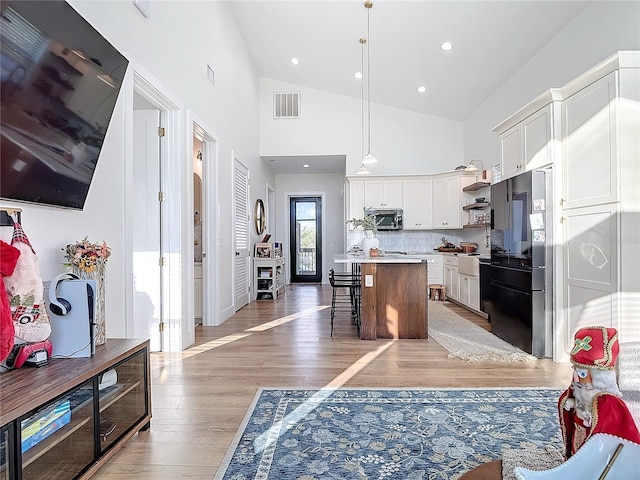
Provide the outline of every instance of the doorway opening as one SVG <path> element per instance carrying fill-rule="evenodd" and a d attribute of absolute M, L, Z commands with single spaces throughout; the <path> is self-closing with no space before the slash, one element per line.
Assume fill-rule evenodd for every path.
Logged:
<path fill-rule="evenodd" d="M 290 283 L 321 283 L 322 279 L 322 197 L 315 196 L 313 197 L 290 197 L 290 204 L 289 208 L 290 216 L 290 268 Z"/>
<path fill-rule="evenodd" d="M 218 307 L 219 303 L 218 294 L 218 263 L 219 259 L 215 241 L 219 237 L 217 216 L 218 200 L 217 196 L 218 162 L 217 139 L 210 133 L 210 129 L 192 112 L 188 110 L 188 123 L 193 140 L 191 156 L 193 165 L 193 204 L 191 213 L 193 214 L 193 272 L 192 315 L 193 323 L 205 326 L 215 326 L 221 323 Z M 184 344 L 189 344 L 195 341 L 195 337 L 186 339 Z M 188 273 L 192 271 L 187 268 Z"/>
<path fill-rule="evenodd" d="M 203 321 L 203 270 L 202 266 L 203 258 L 203 243 L 203 226 L 202 211 L 203 197 L 202 193 L 203 187 L 202 174 L 203 166 L 203 150 L 204 146 L 202 141 L 198 136 L 194 134 L 193 141 L 193 208 L 194 230 L 194 311 L 194 325 L 201 325 Z"/>

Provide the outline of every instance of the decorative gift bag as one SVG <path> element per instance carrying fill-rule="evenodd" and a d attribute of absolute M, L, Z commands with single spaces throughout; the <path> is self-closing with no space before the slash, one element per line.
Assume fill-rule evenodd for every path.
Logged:
<path fill-rule="evenodd" d="M 65 265 L 70 268 L 72 273 L 83 279 L 92 279 L 96 281 L 96 292 L 95 337 L 95 345 L 101 345 L 106 343 L 105 304 L 105 280 L 106 264 L 107 260 L 111 254 L 111 249 L 104 240 L 101 244 L 90 243 L 86 236 L 82 241 L 67 245 L 64 249 L 67 261 Z"/>
<path fill-rule="evenodd" d="M 51 329 L 43 296 L 43 284 L 36 254 L 20 224 L 15 222 L 11 245 L 20 251 L 16 266 L 12 274 L 5 278 L 5 285 L 11 310 L 16 339 L 29 343 L 41 342 L 47 339 L 51 333 Z"/>

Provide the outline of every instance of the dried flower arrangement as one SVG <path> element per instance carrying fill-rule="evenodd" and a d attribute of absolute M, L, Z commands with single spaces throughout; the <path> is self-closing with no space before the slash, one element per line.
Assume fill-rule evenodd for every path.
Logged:
<path fill-rule="evenodd" d="M 89 276 L 97 273 L 102 274 L 107 260 L 111 254 L 111 249 L 104 240 L 101 244 L 91 243 L 86 236 L 82 241 L 76 242 L 68 245 L 62 249 L 65 253 L 65 257 L 67 261 L 64 265 L 72 268 L 75 273 L 79 273 L 84 276 Z"/>

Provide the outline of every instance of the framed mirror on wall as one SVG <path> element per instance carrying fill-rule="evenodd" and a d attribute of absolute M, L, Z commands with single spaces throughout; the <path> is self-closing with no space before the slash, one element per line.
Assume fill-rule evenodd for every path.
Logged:
<path fill-rule="evenodd" d="M 255 229 L 257 234 L 259 235 L 263 234 L 266 228 L 266 212 L 264 203 L 262 199 L 257 199 L 255 204 L 254 211 L 254 215 Z"/>

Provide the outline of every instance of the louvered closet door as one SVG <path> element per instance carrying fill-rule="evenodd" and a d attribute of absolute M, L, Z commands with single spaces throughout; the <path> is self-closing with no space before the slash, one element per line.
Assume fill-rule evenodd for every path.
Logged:
<path fill-rule="evenodd" d="M 236 159 L 234 161 L 234 211 L 235 224 L 234 233 L 235 252 L 234 269 L 234 305 L 236 311 L 249 303 L 250 269 L 249 221 L 249 205 L 248 201 L 249 195 L 248 189 L 249 185 L 249 173 L 247 168 Z"/>

